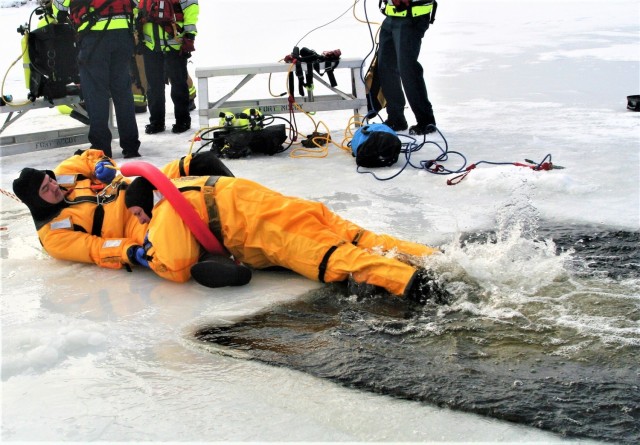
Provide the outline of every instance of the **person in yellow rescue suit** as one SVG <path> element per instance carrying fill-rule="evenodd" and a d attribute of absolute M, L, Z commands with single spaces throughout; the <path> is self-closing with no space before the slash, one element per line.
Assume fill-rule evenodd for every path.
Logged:
<path fill-rule="evenodd" d="M 165 131 L 165 79 L 169 80 L 171 91 L 171 97 L 174 107 L 175 123 L 172 127 L 172 133 L 183 133 L 191 128 L 191 118 L 189 112 L 189 95 L 187 62 L 195 48 L 194 43 L 197 32 L 197 24 L 199 13 L 199 5 L 198 0 L 167 0 L 171 5 L 173 15 L 171 23 L 163 22 L 145 11 L 141 2 L 139 8 L 137 20 L 139 44 L 143 43 L 142 53 L 144 60 L 145 72 L 148 84 L 147 96 L 150 115 L 150 123 L 144 127 L 147 134 L 155 134 Z"/>
<path fill-rule="evenodd" d="M 171 180 L 234 259 L 243 264 L 238 266 L 261 269 L 279 266 L 292 270 L 310 279 L 322 282 L 341 282 L 349 279 L 367 295 L 381 288 L 394 295 L 424 304 L 429 299 L 445 303 L 448 295 L 429 271 L 383 255 L 391 250 L 407 258 L 418 258 L 440 252 L 436 248 L 383 235 L 376 234 L 338 216 L 321 203 L 283 195 L 249 180 L 232 177 L 205 176 L 201 177 L 183 177 Z M 245 284 L 247 279 L 234 283 L 225 282 L 224 274 L 233 273 L 231 265 L 212 260 L 211 254 L 202 256 L 202 249 L 186 224 L 171 203 L 161 197 L 154 206 L 154 186 L 147 180 L 141 176 L 132 182 L 125 198 L 126 205 L 141 223 L 149 223 L 145 243 L 138 249 L 145 249 L 136 257 L 144 259 L 140 262 L 164 278 L 178 282 L 185 282 L 192 276 L 201 284 L 211 287 Z M 379 249 L 383 254 L 372 253 Z M 197 267 L 197 275 L 192 271 Z"/>
<path fill-rule="evenodd" d="M 90 149 L 81 151 L 60 163 L 53 171 L 24 168 L 13 184 L 14 193 L 29 208 L 41 243 L 47 253 L 57 259 L 97 264 L 102 267 L 118 269 L 134 263 L 127 255 L 127 248 L 143 241 L 147 228 L 127 212 L 124 202 L 128 180 L 116 179 L 116 163 L 100 150 Z M 210 151 L 187 156 L 169 163 L 161 170 L 169 177 L 191 174 L 207 174 L 232 175 L 228 168 Z"/>

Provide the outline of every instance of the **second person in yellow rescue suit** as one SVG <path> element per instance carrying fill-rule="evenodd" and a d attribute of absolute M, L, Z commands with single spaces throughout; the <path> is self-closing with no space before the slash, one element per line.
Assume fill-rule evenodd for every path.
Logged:
<path fill-rule="evenodd" d="M 199 7 L 198 0 L 167 0 L 172 9 L 170 22 L 162 21 L 158 18 L 145 13 L 144 2 L 140 1 L 137 22 L 139 44 L 143 44 L 142 53 L 144 60 L 144 67 L 148 85 L 147 96 L 150 115 L 150 123 L 144 128 L 147 134 L 159 133 L 165 131 L 165 80 L 169 80 L 171 91 L 171 98 L 174 105 L 175 123 L 172 128 L 172 133 L 181 133 L 191 129 L 191 120 L 189 112 L 189 95 L 187 61 L 195 49 L 194 42 L 197 31 L 197 24 L 199 13 Z"/>
<path fill-rule="evenodd" d="M 397 259 L 374 253 L 373 250 L 392 251 L 414 257 L 421 257 L 436 253 L 437 249 L 413 242 L 403 241 L 387 235 L 376 234 L 338 216 L 321 203 L 283 195 L 249 180 L 229 177 L 181 177 L 172 181 L 221 243 L 236 260 L 247 266 L 258 269 L 280 266 L 296 272 L 310 279 L 322 282 L 341 282 L 349 279 L 384 289 L 392 294 L 423 303 L 437 291 L 442 295 L 437 283 L 426 270 L 420 270 Z M 160 276 L 178 282 L 187 281 L 190 277 L 190 271 L 203 253 L 196 239 L 171 203 L 159 196 L 150 182 L 143 178 L 137 178 L 131 183 L 126 198 L 127 208 L 143 222 L 149 222 L 145 251 L 146 264 Z"/>

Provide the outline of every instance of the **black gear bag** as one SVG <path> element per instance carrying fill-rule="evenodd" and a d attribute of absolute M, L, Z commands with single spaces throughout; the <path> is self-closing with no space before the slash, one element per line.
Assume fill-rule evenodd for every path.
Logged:
<path fill-rule="evenodd" d="M 354 135 L 350 143 L 352 151 L 352 155 L 356 158 L 356 165 L 367 168 L 386 167 L 395 164 L 398 160 L 402 144 L 395 131 L 386 125 L 381 123 L 374 123 L 359 128 Z"/>

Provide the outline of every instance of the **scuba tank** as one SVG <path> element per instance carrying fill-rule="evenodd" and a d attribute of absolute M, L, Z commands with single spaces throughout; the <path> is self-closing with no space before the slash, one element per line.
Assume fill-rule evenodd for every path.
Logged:
<path fill-rule="evenodd" d="M 64 97 L 68 94 L 67 85 L 80 82 L 77 61 L 78 52 L 75 29 L 69 23 L 59 23 L 52 17 L 52 13 L 40 5 L 31 13 L 41 15 L 37 29 L 31 31 L 29 26 L 20 26 L 17 31 L 23 35 L 21 43 L 23 54 L 23 65 L 25 73 L 25 85 L 29 91 L 27 99 L 34 101 L 39 97 L 43 97 L 48 100 Z"/>

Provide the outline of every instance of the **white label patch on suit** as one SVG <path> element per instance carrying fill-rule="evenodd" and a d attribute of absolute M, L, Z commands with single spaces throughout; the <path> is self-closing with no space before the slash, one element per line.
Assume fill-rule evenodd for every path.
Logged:
<path fill-rule="evenodd" d="M 164 198 L 163 194 L 159 191 L 158 190 L 154 190 L 153 192 L 154 198 L 154 204 L 153 202 L 154 207 Z"/>
<path fill-rule="evenodd" d="M 56 181 L 59 185 L 64 186 L 71 186 L 75 185 L 76 181 L 76 175 L 61 175 L 56 177 Z"/>
<path fill-rule="evenodd" d="M 112 248 L 121 246 L 122 240 L 117 239 L 115 240 L 107 240 L 104 242 L 102 247 L 105 248 Z"/>
<path fill-rule="evenodd" d="M 68 229 L 72 228 L 71 218 L 66 218 L 64 219 L 55 221 L 50 224 L 50 226 L 51 230 L 64 229 Z"/>

